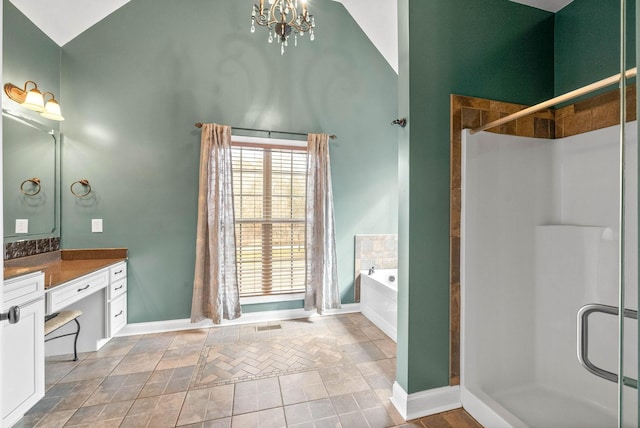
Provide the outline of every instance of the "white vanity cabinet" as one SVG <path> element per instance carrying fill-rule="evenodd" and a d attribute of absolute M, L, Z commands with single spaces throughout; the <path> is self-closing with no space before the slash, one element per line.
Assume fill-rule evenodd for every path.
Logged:
<path fill-rule="evenodd" d="M 44 366 L 44 316 L 45 312 L 44 299 L 44 276 L 42 272 L 38 272 L 3 281 L 4 304 L 0 312 L 7 313 L 13 306 L 19 306 L 20 316 L 18 322 L 12 324 L 7 320 L 1 320 L 0 326 L 3 330 L 2 341 L 0 348 L 3 353 L 2 364 L 0 368 L 0 373 L 2 388 L 2 427 L 9 427 L 19 420 L 30 408 L 44 396 L 45 389 Z"/>
<path fill-rule="evenodd" d="M 127 324 L 127 266 L 126 261 L 121 261 L 97 270 L 75 279 L 55 286 L 46 291 L 46 307 L 48 315 L 64 309 L 80 310 L 82 314 L 79 319 L 81 328 L 77 346 L 79 352 L 93 352 L 99 350 Z M 68 344 L 63 341 L 47 342 L 46 351 L 46 356 L 64 354 L 69 352 Z M 60 329 L 61 334 L 75 331 L 75 326 L 71 324 Z"/>

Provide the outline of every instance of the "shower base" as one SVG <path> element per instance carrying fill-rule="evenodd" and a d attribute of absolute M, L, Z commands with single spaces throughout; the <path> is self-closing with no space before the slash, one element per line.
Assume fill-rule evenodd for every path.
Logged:
<path fill-rule="evenodd" d="M 551 427 L 574 428 L 596 428 L 617 427 L 617 416 L 596 403 L 575 398 L 540 385 L 531 384 L 491 394 L 489 394 L 507 410 L 518 417 L 523 423 L 532 428 L 547 428 Z"/>

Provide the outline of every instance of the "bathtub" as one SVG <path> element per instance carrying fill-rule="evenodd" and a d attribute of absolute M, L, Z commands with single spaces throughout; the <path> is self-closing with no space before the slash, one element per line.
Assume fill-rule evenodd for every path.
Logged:
<path fill-rule="evenodd" d="M 379 269 L 369 276 L 368 271 L 361 271 L 360 277 L 361 295 L 361 313 L 371 321 L 395 342 L 397 335 L 397 269 Z"/>

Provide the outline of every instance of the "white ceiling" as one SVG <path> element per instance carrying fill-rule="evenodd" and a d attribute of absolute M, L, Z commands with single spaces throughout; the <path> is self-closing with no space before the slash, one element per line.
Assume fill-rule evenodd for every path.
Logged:
<path fill-rule="evenodd" d="M 10 0 L 15 6 L 56 43 L 62 46 L 92 26 L 111 13 L 131 0 Z M 396 72 L 398 72 L 397 21 L 397 0 L 334 0 L 342 2 L 345 7 Z M 509 0 L 549 11 L 556 12 L 573 0 Z"/>
<path fill-rule="evenodd" d="M 15 6 L 56 43 L 61 46 L 65 44 L 131 0 L 49 0 L 45 1 L 39 0 L 10 0 Z"/>

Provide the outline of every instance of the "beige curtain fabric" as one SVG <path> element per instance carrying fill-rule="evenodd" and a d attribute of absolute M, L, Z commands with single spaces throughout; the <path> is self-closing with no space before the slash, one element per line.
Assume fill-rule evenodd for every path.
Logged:
<path fill-rule="evenodd" d="M 236 266 L 236 254 L 233 197 L 231 139 L 231 127 L 215 124 L 204 124 L 202 128 L 199 186 L 195 273 L 191 317 L 193 323 L 209 318 L 218 325 L 224 319 L 234 319 L 241 316 Z"/>
<path fill-rule="evenodd" d="M 341 307 L 341 302 L 338 284 L 335 245 L 335 226 L 329 152 L 329 136 L 325 134 L 308 134 L 308 152 L 306 198 L 306 276 L 304 305 L 306 310 L 316 309 L 320 315 L 327 309 L 336 309 Z"/>

